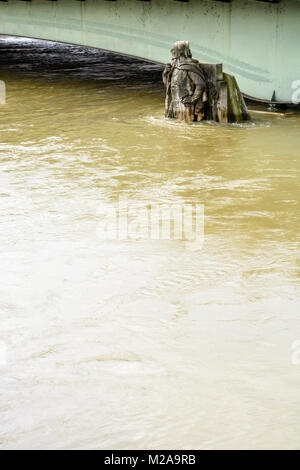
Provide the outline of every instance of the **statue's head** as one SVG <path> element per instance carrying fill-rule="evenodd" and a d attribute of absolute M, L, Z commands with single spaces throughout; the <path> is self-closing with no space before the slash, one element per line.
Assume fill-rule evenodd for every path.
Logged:
<path fill-rule="evenodd" d="M 192 55 L 188 41 L 179 41 L 175 42 L 171 50 L 172 57 L 173 59 L 177 59 L 181 57 L 187 58 L 191 58 L 193 56 Z"/>

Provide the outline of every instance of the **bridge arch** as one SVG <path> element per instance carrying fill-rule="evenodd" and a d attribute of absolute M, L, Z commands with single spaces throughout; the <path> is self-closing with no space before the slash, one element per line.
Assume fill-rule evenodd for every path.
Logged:
<path fill-rule="evenodd" d="M 294 92 L 293 83 L 300 79 L 300 63 L 298 56 L 300 21 L 300 0 L 261 1 L 253 0 L 233 0 L 229 2 L 213 0 L 191 0 L 186 2 L 170 0 L 118 0 L 114 1 L 100 0 L 34 0 L 28 1 L 14 0 L 0 1 L 0 34 L 55 41 L 98 48 L 160 63 L 168 62 L 170 58 L 170 47 L 175 40 L 189 39 L 194 56 L 203 62 L 223 62 L 225 71 L 235 74 L 244 93 L 257 99 L 268 100 L 275 96 L 278 101 L 290 102 Z"/>

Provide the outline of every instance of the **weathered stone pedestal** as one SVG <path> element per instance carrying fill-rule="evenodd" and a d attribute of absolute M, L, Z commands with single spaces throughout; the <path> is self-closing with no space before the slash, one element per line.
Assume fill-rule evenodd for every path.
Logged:
<path fill-rule="evenodd" d="M 172 118 L 188 122 L 192 122 L 204 120 L 210 120 L 222 123 L 230 123 L 247 121 L 251 119 L 244 99 L 241 93 L 236 80 L 234 76 L 224 73 L 222 64 L 216 64 L 202 63 L 192 58 L 188 41 L 180 41 L 175 43 L 171 51 L 172 55 L 172 64 L 167 64 L 163 74 L 163 80 L 166 86 L 166 117 Z"/>
<path fill-rule="evenodd" d="M 247 121 L 251 120 L 245 101 L 234 76 L 224 73 L 222 64 L 215 64 L 199 63 L 199 65 L 205 72 L 207 78 L 208 98 L 206 105 L 206 119 L 222 123 L 230 123 Z"/>

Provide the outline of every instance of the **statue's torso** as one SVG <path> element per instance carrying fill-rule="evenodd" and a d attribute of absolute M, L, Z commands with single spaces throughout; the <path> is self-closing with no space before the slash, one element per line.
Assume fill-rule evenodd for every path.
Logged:
<path fill-rule="evenodd" d="M 193 91 L 192 88 L 192 84 L 187 71 L 179 68 L 175 67 L 172 74 L 171 83 L 171 89 L 172 97 L 175 101 L 179 101 L 184 97 L 192 95 Z"/>
<path fill-rule="evenodd" d="M 202 104 L 202 98 L 205 88 L 205 79 L 197 61 L 187 58 L 180 58 L 167 66 L 164 72 L 165 82 L 168 90 L 166 100 L 166 116 L 188 121 L 190 122 L 203 116 L 201 102 Z"/>

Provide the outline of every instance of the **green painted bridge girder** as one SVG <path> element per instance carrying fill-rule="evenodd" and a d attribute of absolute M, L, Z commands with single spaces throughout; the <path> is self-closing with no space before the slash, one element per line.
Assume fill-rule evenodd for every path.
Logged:
<path fill-rule="evenodd" d="M 99 0 L 59 0 L 55 1 L 43 0 L 22 1 L 18 0 L 0 1 L 0 34 L 48 40 L 94 47 L 142 58 L 159 63 L 170 62 L 170 48 L 174 41 L 189 39 L 194 57 L 204 62 L 220 62 L 224 64 L 224 70 L 235 75 L 244 93 L 257 99 L 270 100 L 275 93 L 277 101 L 292 102 L 293 84 L 300 79 L 300 61 L 298 51 L 300 44 L 300 0 L 281 0 L 277 3 L 254 0 L 233 0 L 228 2 L 217 0 L 192 0 L 188 1 L 160 0 L 143 1 L 139 0 L 119 0 L 115 1 Z"/>

